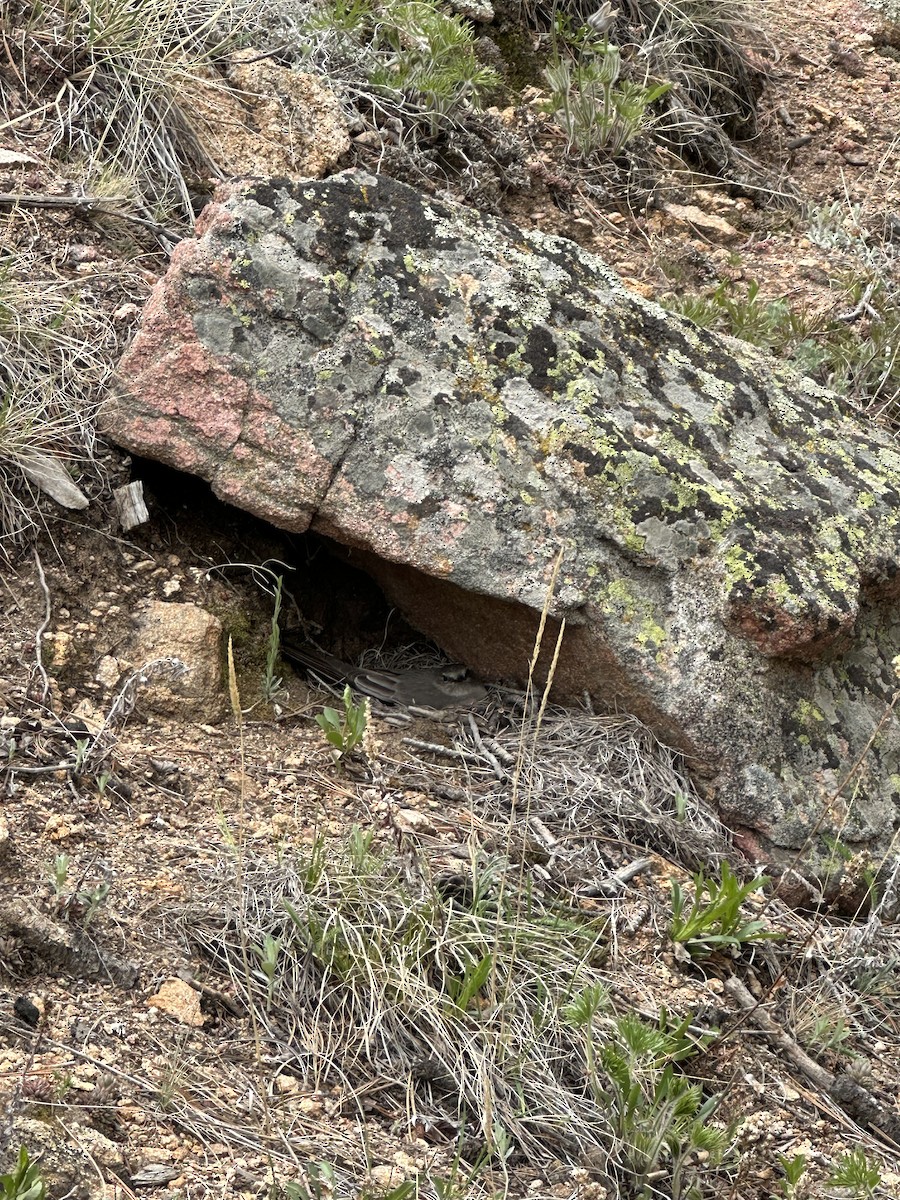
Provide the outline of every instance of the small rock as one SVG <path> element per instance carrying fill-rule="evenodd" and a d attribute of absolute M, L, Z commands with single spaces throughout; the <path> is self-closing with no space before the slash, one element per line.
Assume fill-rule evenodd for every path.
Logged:
<path fill-rule="evenodd" d="M 375 1186 L 388 1190 L 395 1187 L 403 1181 L 403 1174 L 401 1170 L 395 1166 L 385 1164 L 372 1167 L 369 1174 L 371 1181 Z"/>
<path fill-rule="evenodd" d="M 52 634 L 46 634 L 44 640 L 49 652 L 47 656 L 49 665 L 56 669 L 62 669 L 71 664 L 73 648 L 73 640 L 72 635 L 64 631 L 58 631 Z"/>
<path fill-rule="evenodd" d="M 17 1017 L 26 1024 L 35 1029 L 40 1021 L 42 1013 L 40 1008 L 27 996 L 21 996 L 16 998 L 13 1007 L 14 1012 Z"/>
<path fill-rule="evenodd" d="M 449 7 L 464 17 L 481 24 L 489 24 L 493 22 L 495 16 L 493 7 L 488 0 L 449 0 Z"/>
<path fill-rule="evenodd" d="M 866 142 L 868 139 L 868 131 L 860 122 L 849 116 L 845 115 L 843 118 L 843 124 L 850 136 L 858 142 Z"/>
<path fill-rule="evenodd" d="M 200 1008 L 200 994 L 190 985 L 179 979 L 169 979 L 162 984 L 158 992 L 147 1000 L 148 1007 L 155 1008 L 171 1016 L 182 1024 L 198 1028 L 203 1026 L 204 1018 Z"/>
<path fill-rule="evenodd" d="M 61 1123 L 19 1118 L 13 1124 L 11 1145 L 26 1145 L 32 1161 L 39 1163 L 41 1176 L 46 1186 L 46 1196 L 66 1196 L 68 1200 L 94 1200 L 107 1192 L 101 1172 L 122 1178 L 128 1176 L 129 1172 L 120 1147 L 91 1126 L 71 1118 Z M 102 1189 L 98 1191 L 98 1175 Z"/>
<path fill-rule="evenodd" d="M 414 809 L 406 808 L 397 812 L 395 819 L 395 825 L 402 833 L 433 833 L 436 829 L 427 815 Z"/>
<path fill-rule="evenodd" d="M 116 686 L 119 680 L 121 673 L 117 660 L 113 656 L 106 655 L 101 659 L 95 674 L 95 679 L 104 687 L 110 690 Z"/>
<path fill-rule="evenodd" d="M 136 632 L 128 650 L 128 658 L 135 668 L 163 659 L 178 659 L 187 669 L 184 673 L 157 674 L 140 689 L 137 700 L 139 707 L 145 711 L 192 720 L 210 722 L 221 720 L 225 711 L 225 701 L 221 655 L 222 626 L 218 619 L 198 606 L 192 604 L 152 601 L 138 615 Z"/>
<path fill-rule="evenodd" d="M 712 240 L 730 242 L 741 239 L 742 234 L 723 218 L 712 214 L 706 213 L 697 206 L 684 206 L 671 203 L 663 204 L 663 211 L 679 223 L 688 225 L 696 231 Z"/>
<path fill-rule="evenodd" d="M 67 840 L 84 832 L 84 824 L 73 822 L 71 818 L 61 814 L 52 814 L 48 819 L 43 830 L 50 840 L 55 843 Z"/>
<path fill-rule="evenodd" d="M 144 1166 L 131 1177 L 130 1182 L 132 1187 L 143 1187 L 152 1188 L 159 1187 L 176 1179 L 179 1174 L 178 1170 L 166 1164 L 158 1163 L 152 1163 Z"/>

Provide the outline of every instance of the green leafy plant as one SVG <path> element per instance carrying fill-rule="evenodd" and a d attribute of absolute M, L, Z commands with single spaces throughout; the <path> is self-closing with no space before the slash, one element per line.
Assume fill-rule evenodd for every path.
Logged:
<path fill-rule="evenodd" d="M 307 23 L 307 31 L 332 40 L 337 30 L 343 40 L 342 53 L 353 56 L 369 87 L 392 96 L 403 104 L 418 103 L 424 113 L 447 114 L 460 105 L 479 105 L 483 96 L 498 86 L 499 77 L 494 69 L 480 63 L 475 54 L 474 36 L 471 24 L 458 15 L 447 12 L 431 0 L 387 0 L 382 4 L 372 0 L 331 0 L 314 11 Z"/>
<path fill-rule="evenodd" d="M 750 280 L 745 291 L 736 293 L 730 281 L 725 280 L 708 296 L 687 295 L 666 299 L 667 306 L 692 320 L 695 324 L 725 332 L 761 347 L 781 352 L 793 343 L 799 343 L 810 331 L 810 326 L 803 324 L 801 316 L 793 311 L 787 301 L 782 298 L 767 301 L 760 298 L 760 284 Z"/>
<path fill-rule="evenodd" d="M 89 889 L 79 891 L 75 898 L 82 910 L 82 926 L 86 929 L 93 920 L 100 908 L 107 899 L 110 889 L 109 882 L 101 881 Z"/>
<path fill-rule="evenodd" d="M 63 853 L 55 856 L 51 869 L 51 877 L 53 884 L 55 898 L 58 900 L 64 893 L 69 873 L 69 868 L 71 860 L 69 855 Z"/>
<path fill-rule="evenodd" d="M 674 941 L 683 944 L 692 957 L 702 957 L 724 949 L 740 950 L 745 944 L 782 936 L 767 929 L 763 920 L 745 918 L 740 908 L 748 896 L 761 889 L 769 882 L 767 877 L 758 877 L 742 885 L 727 863 L 723 861 L 719 881 L 709 879 L 701 872 L 694 876 L 694 899 L 689 909 L 684 891 L 677 881 L 671 882 L 672 918 L 670 933 Z"/>
<path fill-rule="evenodd" d="M 284 1192 L 288 1200 L 330 1200 L 335 1191 L 336 1175 L 333 1165 L 327 1161 L 307 1162 L 304 1172 L 305 1178 L 303 1182 L 292 1181 L 284 1184 Z"/>
<path fill-rule="evenodd" d="M 73 892 L 67 892 L 71 859 L 67 854 L 60 854 L 55 857 L 51 867 L 51 876 L 57 908 L 61 915 L 72 913 L 80 916 L 83 927 L 87 928 L 108 896 L 110 889 L 110 884 L 103 880 L 90 888 L 81 888 L 84 875 L 75 883 Z"/>
<path fill-rule="evenodd" d="M 373 70 L 369 80 L 374 85 L 403 92 L 410 90 L 420 93 L 429 107 L 443 113 L 463 101 L 479 100 L 483 94 L 496 86 L 499 80 L 495 70 L 479 63 L 475 57 L 472 27 L 460 16 L 444 12 L 428 0 L 397 0 L 386 7 L 386 21 L 381 29 L 381 39 L 391 52 L 388 61 Z"/>
<path fill-rule="evenodd" d="M 806 1171 L 807 1161 L 806 1157 L 800 1153 L 790 1158 L 778 1154 L 778 1162 L 785 1176 L 780 1182 L 780 1189 L 784 1200 L 794 1200 L 800 1182 Z"/>
<path fill-rule="evenodd" d="M 493 956 L 489 953 L 477 957 L 461 949 L 461 956 L 468 959 L 459 977 L 447 977 L 447 988 L 454 1003 L 461 1012 L 466 1012 L 485 986 L 491 975 L 493 964 Z"/>
<path fill-rule="evenodd" d="M 273 611 L 270 632 L 267 645 L 267 650 L 263 682 L 263 694 L 266 700 L 270 701 L 274 699 L 282 685 L 282 678 L 276 674 L 279 658 L 281 642 L 281 633 L 279 620 L 282 606 L 283 588 L 284 579 L 282 575 L 278 575 L 275 579 L 273 595 Z"/>
<path fill-rule="evenodd" d="M 900 303 L 887 283 L 890 271 L 866 270 L 831 280 L 837 299 L 831 314 L 815 315 L 794 307 L 784 299 L 762 300 L 758 282 L 751 281 L 744 292 L 736 292 L 730 281 L 722 281 L 710 295 L 686 295 L 663 297 L 663 304 L 703 327 L 727 333 L 786 358 L 803 374 L 877 412 L 895 425 L 900 423 L 900 357 L 895 350 L 900 340 Z"/>
<path fill-rule="evenodd" d="M 252 948 L 258 959 L 260 968 L 265 976 L 267 981 L 268 1003 L 271 1004 L 274 992 L 275 979 L 282 945 L 281 940 L 266 932 L 260 945 L 254 944 Z"/>
<path fill-rule="evenodd" d="M 369 872 L 379 870 L 381 865 L 378 856 L 373 851 L 375 836 L 374 830 L 363 830 L 359 825 L 353 825 L 348 840 L 348 852 L 350 860 L 355 870 L 363 875 Z"/>
<path fill-rule="evenodd" d="M 866 887 L 866 899 L 870 910 L 878 910 L 882 897 L 882 892 L 877 866 L 867 865 L 861 871 L 861 877 Z"/>
<path fill-rule="evenodd" d="M 846 1189 L 855 1200 L 874 1200 L 875 1192 L 881 1181 L 881 1171 L 875 1163 L 870 1161 L 861 1149 L 857 1149 L 844 1155 L 839 1159 L 828 1180 L 830 1186 Z"/>
<path fill-rule="evenodd" d="M 838 1054 L 846 1053 L 847 1043 L 852 1036 L 852 1031 L 841 1014 L 814 1013 L 811 1021 L 797 1031 L 799 1039 L 806 1048 L 814 1051 Z"/>
<path fill-rule="evenodd" d="M 620 50 L 606 38 L 597 40 L 586 25 L 573 32 L 567 30 L 565 43 L 558 41 L 556 53 L 543 73 L 550 93 L 545 106 L 566 134 L 569 150 L 586 160 L 600 150 L 613 157 L 652 123 L 651 106 L 671 89 L 670 83 L 643 84 L 621 79 L 622 63 Z"/>
<path fill-rule="evenodd" d="M 362 742 L 368 725 L 369 713 L 369 702 L 365 699 L 358 704 L 354 703 L 351 689 L 346 685 L 343 695 L 343 714 L 331 707 L 325 707 L 322 713 L 316 716 L 315 720 L 323 731 L 329 744 L 335 748 L 338 757 L 342 757 L 352 751 Z"/>
<path fill-rule="evenodd" d="M 73 768 L 74 773 L 78 775 L 82 773 L 84 768 L 91 745 L 90 739 L 76 739 L 75 744 L 75 750 Z"/>
<path fill-rule="evenodd" d="M 26 1148 L 22 1146 L 19 1151 L 16 1165 L 13 1171 L 0 1175 L 0 1200 L 44 1200 L 47 1194 L 47 1188 L 41 1176 L 39 1165 L 31 1161 Z"/>
<path fill-rule="evenodd" d="M 718 1097 L 703 1098 L 702 1088 L 675 1070 L 675 1065 L 695 1055 L 709 1040 L 689 1036 L 690 1016 L 674 1024 L 664 1010 L 655 1026 L 631 1011 L 615 1018 L 608 1033 L 597 1028 L 597 1018 L 607 1009 L 608 995 L 599 984 L 584 990 L 565 1010 L 570 1023 L 584 1031 L 589 1085 L 597 1102 L 606 1108 L 613 1127 L 616 1155 L 639 1196 L 651 1196 L 666 1181 L 665 1194 L 677 1200 L 695 1195 L 691 1164 L 700 1153 L 713 1165 L 721 1161 L 729 1143 L 729 1131 L 708 1124 L 719 1103 Z"/>
<path fill-rule="evenodd" d="M 316 6 L 307 18 L 305 27 L 310 32 L 337 33 L 347 35 L 363 34 L 374 20 L 374 7 L 373 0 L 331 0 L 328 3 Z"/>

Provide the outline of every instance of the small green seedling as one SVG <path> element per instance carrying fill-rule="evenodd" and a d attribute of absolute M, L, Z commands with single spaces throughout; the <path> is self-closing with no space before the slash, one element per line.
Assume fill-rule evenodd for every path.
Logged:
<path fill-rule="evenodd" d="M 806 1170 L 807 1160 L 805 1156 L 800 1153 L 789 1159 L 785 1156 L 779 1155 L 778 1159 L 779 1165 L 784 1173 L 784 1178 L 780 1181 L 781 1193 L 785 1200 L 793 1200 L 796 1194 L 798 1186 Z"/>
<path fill-rule="evenodd" d="M 58 900 L 63 894 L 68 880 L 70 861 L 70 856 L 64 853 L 55 856 L 52 866 L 51 873 L 55 896 Z"/>
<path fill-rule="evenodd" d="M 827 1181 L 831 1186 L 845 1189 L 856 1200 L 874 1200 L 875 1192 L 881 1181 L 881 1171 L 875 1163 L 870 1161 L 860 1148 L 842 1156 Z"/>
<path fill-rule="evenodd" d="M 267 1000 L 270 1005 L 274 994 L 274 987 L 278 961 L 282 946 L 281 940 L 274 937 L 266 932 L 261 945 L 253 945 L 254 952 L 257 956 L 260 967 L 267 980 Z"/>
<path fill-rule="evenodd" d="M 746 920 L 741 911 L 741 905 L 748 896 L 764 887 L 768 881 L 768 877 L 758 877 L 742 885 L 726 862 L 722 863 L 720 882 L 705 878 L 703 871 L 694 876 L 695 896 L 690 910 L 686 912 L 686 897 L 678 882 L 672 882 L 672 911 L 671 936 L 675 942 L 683 944 L 692 957 L 702 957 L 724 949 L 740 950 L 745 944 L 780 937 L 778 933 L 766 929 L 763 921 L 756 919 Z"/>
<path fill-rule="evenodd" d="M 83 910 L 82 925 L 85 930 L 93 920 L 100 908 L 107 898 L 110 890 L 109 882 L 103 881 L 96 884 L 93 888 L 82 890 L 77 893 L 76 899 Z"/>
<path fill-rule="evenodd" d="M 341 758 L 357 747 L 363 739 L 368 725 L 369 709 L 369 702 L 365 699 L 359 704 L 354 704 L 350 687 L 346 685 L 343 695 L 343 715 L 333 708 L 327 707 L 314 719 L 323 731 L 327 740 L 335 749 L 337 753 L 336 757 Z"/>
<path fill-rule="evenodd" d="M 41 1177 L 39 1166 L 31 1161 L 26 1148 L 22 1146 L 19 1151 L 16 1167 L 12 1172 L 0 1175 L 0 1200 L 44 1200 L 47 1193 L 46 1185 Z"/>
<path fill-rule="evenodd" d="M 333 1165 L 326 1161 L 312 1162 L 306 1164 L 305 1173 L 307 1179 L 304 1183 L 292 1181 L 285 1184 L 285 1192 L 289 1200 L 331 1200 L 335 1193 L 336 1175 Z"/>

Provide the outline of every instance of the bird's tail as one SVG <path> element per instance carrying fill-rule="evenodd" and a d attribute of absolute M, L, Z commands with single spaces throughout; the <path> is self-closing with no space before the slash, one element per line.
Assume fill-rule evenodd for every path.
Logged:
<path fill-rule="evenodd" d="M 357 668 L 307 642 L 298 644 L 289 639 L 282 642 L 282 652 L 284 656 L 310 669 L 327 682 L 337 684 L 347 684 L 363 694 L 387 703 L 396 703 L 396 673 Z"/>
<path fill-rule="evenodd" d="M 329 683 L 350 682 L 355 673 L 354 668 L 336 657 L 316 647 L 309 642 L 299 643 L 283 638 L 281 649 L 285 657 L 314 671 Z"/>

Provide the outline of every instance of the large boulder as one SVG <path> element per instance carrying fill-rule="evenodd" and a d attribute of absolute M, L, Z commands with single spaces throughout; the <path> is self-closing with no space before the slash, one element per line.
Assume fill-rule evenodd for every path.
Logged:
<path fill-rule="evenodd" d="M 116 398 L 106 409 L 106 428 L 123 447 L 204 477 L 219 496 L 288 530 L 316 529 L 355 549 L 414 623 L 484 674 L 523 679 L 539 612 L 549 605 L 551 642 L 563 618 L 567 624 L 556 676 L 557 693 L 630 709 L 685 752 L 749 852 L 792 865 L 799 851 L 807 874 L 833 886 L 853 851 L 877 858 L 889 849 L 900 817 L 900 728 L 888 706 L 897 683 L 894 660 L 900 651 L 900 456 L 894 443 L 835 397 L 746 345 L 709 333 L 625 291 L 604 264 L 566 240 L 541 235 L 420 194 L 389 179 L 349 172 L 322 182 L 232 184 L 200 218 L 197 239 L 180 245 L 146 309 L 141 330 L 121 363 Z"/>

